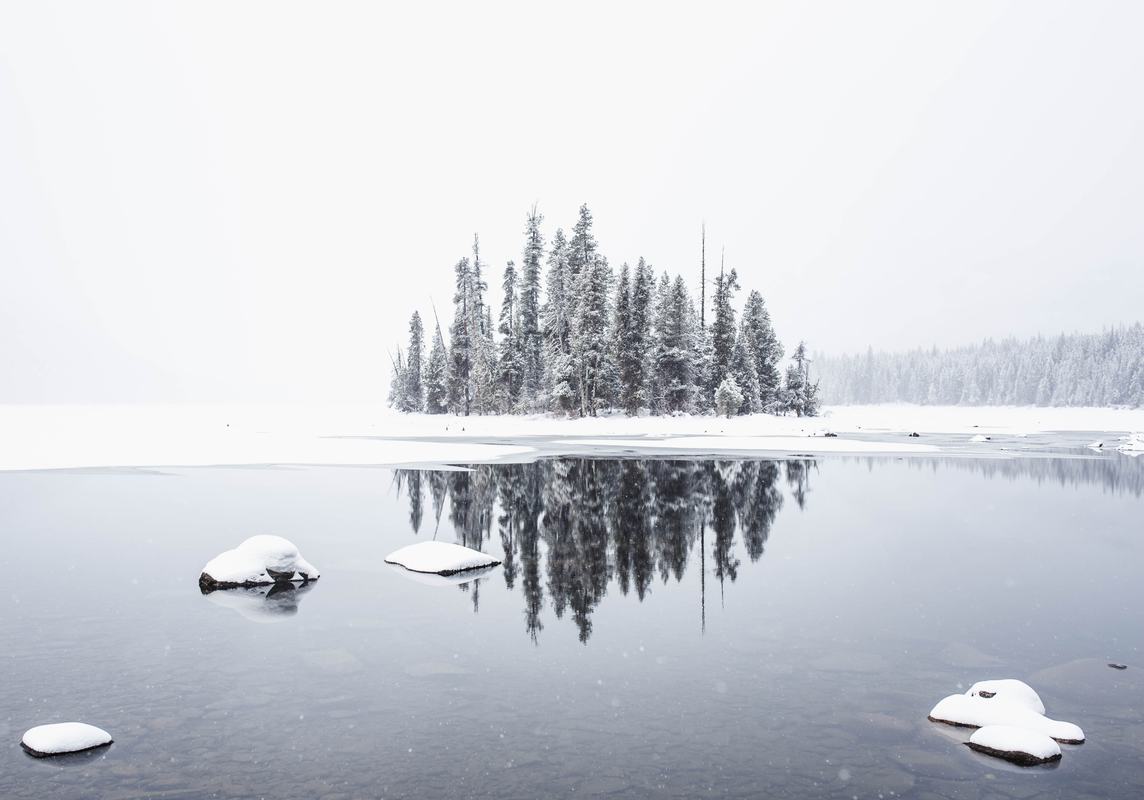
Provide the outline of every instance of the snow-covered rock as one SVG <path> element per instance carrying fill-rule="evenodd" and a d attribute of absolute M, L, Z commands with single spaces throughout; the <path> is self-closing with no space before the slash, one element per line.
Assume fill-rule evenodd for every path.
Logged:
<path fill-rule="evenodd" d="M 456 544 L 434 541 L 426 541 L 404 547 L 392 553 L 384 559 L 387 563 L 399 565 L 415 572 L 449 575 L 470 570 L 498 565 L 500 561 L 479 551 Z"/>
<path fill-rule="evenodd" d="M 1082 729 L 1071 723 L 1051 719 L 1018 702 L 1000 699 L 1000 695 L 990 698 L 979 695 L 956 694 L 946 697 L 933 707 L 929 715 L 931 721 L 968 727 L 981 727 L 997 725 L 1015 727 L 1043 734 L 1063 743 L 1082 744 L 1085 738 Z"/>
<path fill-rule="evenodd" d="M 1021 705 L 1038 714 L 1045 715 L 1046 709 L 1041 699 L 1035 690 L 1024 682 L 1016 679 L 998 679 L 977 682 L 965 693 L 970 696 L 978 696 L 988 699 L 996 699 Z"/>
<path fill-rule="evenodd" d="M 990 437 L 982 434 L 977 434 L 971 437 L 970 441 L 974 443 L 980 443 L 990 441 Z"/>
<path fill-rule="evenodd" d="M 264 585 L 297 581 L 304 582 L 318 579 L 320 575 L 317 569 L 303 558 L 294 544 L 282 537 L 270 535 L 259 535 L 247 539 L 234 549 L 218 555 L 204 566 L 199 580 L 200 586 L 203 590 Z"/>
<path fill-rule="evenodd" d="M 1103 449 L 1104 445 L 1103 440 L 1097 440 L 1087 445 L 1091 449 L 1098 450 Z"/>
<path fill-rule="evenodd" d="M 77 722 L 69 722 L 42 725 L 31 728 L 23 736 L 21 744 L 25 751 L 36 758 L 84 751 L 111 744 L 113 741 L 110 735 L 102 729 L 89 724 Z"/>
<path fill-rule="evenodd" d="M 1023 728 L 1001 725 L 988 725 L 980 728 L 973 733 L 967 743 L 971 749 L 1025 766 L 1038 765 L 1058 760 L 1063 756 L 1058 743 L 1048 736 Z"/>

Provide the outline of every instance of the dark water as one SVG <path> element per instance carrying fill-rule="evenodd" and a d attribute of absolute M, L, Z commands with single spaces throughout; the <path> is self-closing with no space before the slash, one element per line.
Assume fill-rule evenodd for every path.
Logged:
<path fill-rule="evenodd" d="M 1087 459 L 701 461 L 564 459 L 445 472 L 344 468 L 8 473 L 0 476 L 4 608 L 0 628 L 0 798 L 673 797 L 1138 797 L 1144 794 L 1144 524 L 1144 462 L 1110 454 Z M 994 677 L 1022 677 L 1038 688 L 1052 716 L 1081 724 L 1090 741 L 1067 750 L 1057 768 L 1021 769 L 968 751 L 965 731 L 929 723 L 925 714 L 942 696 Z M 202 563 L 250 535 L 266 531 L 290 537 L 324 573 L 320 582 L 299 592 L 200 595 L 196 581 Z M 465 585 L 424 585 L 382 562 L 391 549 L 434 536 L 503 555 L 503 566 Z M 109 750 L 68 760 L 33 760 L 19 749 L 20 735 L 31 725 L 75 719 L 105 726 L 117 740 Z"/>

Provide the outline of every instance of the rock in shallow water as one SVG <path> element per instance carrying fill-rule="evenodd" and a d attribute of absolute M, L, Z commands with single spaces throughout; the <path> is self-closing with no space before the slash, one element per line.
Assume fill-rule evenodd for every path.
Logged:
<path fill-rule="evenodd" d="M 1022 681 L 1015 679 L 997 679 L 976 682 L 966 693 L 970 696 L 979 696 L 986 699 L 995 698 L 1023 706 L 1036 713 L 1042 715 L 1046 714 L 1046 709 L 1040 697 L 1034 689 Z"/>
<path fill-rule="evenodd" d="M 980 728 L 973 733 L 967 744 L 973 750 L 1004 759 L 1023 766 L 1033 766 L 1059 760 L 1062 756 L 1059 745 L 1051 737 L 1023 728 L 1001 725 L 988 725 Z"/>
<path fill-rule="evenodd" d="M 1051 719 L 1019 703 L 1004 700 L 999 697 L 989 698 L 962 694 L 945 697 L 931 711 L 928 718 L 932 721 L 967 727 L 1006 726 L 1018 728 L 1045 735 L 1062 743 L 1079 744 L 1084 742 L 1085 737 L 1082 729 L 1071 723 Z"/>
<path fill-rule="evenodd" d="M 35 757 L 45 757 L 85 751 L 112 744 L 113 740 L 107 732 L 97 727 L 85 723 L 69 722 L 43 725 L 29 729 L 22 738 L 21 745 L 26 752 Z"/>
<path fill-rule="evenodd" d="M 226 551 L 208 562 L 204 567 L 199 579 L 200 588 L 205 590 L 260 586 L 279 583 L 306 582 L 318 579 L 321 575 L 311 564 L 301 557 L 297 547 L 290 541 L 278 536 L 268 535 L 259 535 L 247 539 L 234 549 Z"/>

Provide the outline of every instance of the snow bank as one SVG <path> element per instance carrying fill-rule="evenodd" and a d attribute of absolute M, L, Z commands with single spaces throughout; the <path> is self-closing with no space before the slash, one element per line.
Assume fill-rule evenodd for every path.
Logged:
<path fill-rule="evenodd" d="M 500 561 L 476 550 L 455 544 L 436 541 L 427 541 L 406 546 L 392 553 L 385 558 L 386 563 L 396 564 L 414 572 L 425 573 L 433 573 L 446 576 L 465 571 L 498 565 Z"/>
<path fill-rule="evenodd" d="M 226 551 L 208 562 L 204 567 L 199 579 L 200 587 L 205 590 L 238 587 L 246 587 L 296 581 L 302 582 L 316 580 L 320 577 L 319 571 L 303 558 L 293 543 L 281 537 L 270 535 L 259 535 L 247 539 L 235 549 Z"/>
<path fill-rule="evenodd" d="M 653 439 L 603 439 L 593 438 L 556 440 L 553 444 L 560 446 L 577 447 L 635 449 L 645 453 L 665 450 L 683 450 L 715 453 L 733 452 L 826 453 L 922 454 L 939 452 L 939 447 L 899 442 L 862 441 L 831 436 L 810 436 L 805 437 L 781 436 L 672 436 Z"/>
<path fill-rule="evenodd" d="M 113 740 L 109 734 L 100 728 L 85 723 L 68 722 L 43 725 L 31 728 L 24 735 L 21 742 L 22 747 L 31 755 L 40 757 L 85 751 L 111 744 Z"/>
<path fill-rule="evenodd" d="M 910 432 L 993 436 L 1037 432 L 1100 431 L 1113 436 L 1144 429 L 1144 410 L 1010 407 L 932 407 L 903 405 L 831 407 L 819 419 L 760 415 L 724 419 L 696 416 L 630 418 L 622 415 L 568 420 L 545 415 L 472 417 L 404 415 L 377 405 L 336 406 L 236 405 L 194 406 L 158 405 L 153 406 L 0 406 L 0 470 L 110 467 L 211 466 L 267 464 L 368 465 L 465 464 L 534 456 L 541 450 L 532 442 L 511 440 L 529 436 L 563 440 L 559 451 L 543 448 L 546 453 L 576 454 L 592 437 L 619 436 L 636 440 L 643 446 L 656 437 L 692 437 L 689 447 L 715 452 L 933 452 L 898 449 Z M 1144 438 L 1128 443 L 1127 453 L 1144 452 Z M 861 432 L 863 441 L 846 440 L 847 435 Z M 837 438 L 820 435 L 826 430 L 838 434 Z M 881 436 L 883 442 L 864 441 Z"/>
<path fill-rule="evenodd" d="M 932 721 L 968 727 L 982 727 L 996 725 L 1020 728 L 1045 735 L 1064 743 L 1075 744 L 1083 743 L 1085 736 L 1079 727 L 1071 723 L 1054 720 L 1034 711 L 1018 702 L 1006 701 L 999 696 L 991 698 L 963 694 L 955 694 L 944 698 L 931 711 L 928 718 Z"/>
<path fill-rule="evenodd" d="M 1002 758 L 1023 765 L 1036 765 L 1059 760 L 1062 756 L 1060 748 L 1056 741 L 1046 735 L 1022 728 L 1003 725 L 991 725 L 980 728 L 972 734 L 967 744 L 972 749 L 993 756 Z"/>
<path fill-rule="evenodd" d="M 998 679 L 981 681 L 972 685 L 966 694 L 970 696 L 980 696 L 987 699 L 993 698 L 1023 706 L 1036 713 L 1044 715 L 1046 711 L 1044 704 L 1035 690 L 1024 682 L 1016 679 Z"/>

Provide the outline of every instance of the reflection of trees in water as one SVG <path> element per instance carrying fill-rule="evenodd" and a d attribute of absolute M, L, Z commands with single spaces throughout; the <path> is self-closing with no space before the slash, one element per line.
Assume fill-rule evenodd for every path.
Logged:
<path fill-rule="evenodd" d="M 702 570 L 709 556 L 713 575 L 721 582 L 737 579 L 740 561 L 735 552 L 736 531 L 741 532 L 746 553 L 753 562 L 760 558 L 783 497 L 778 485 L 783 465 L 772 461 L 693 461 L 562 458 L 525 464 L 479 465 L 468 471 L 447 472 L 399 470 L 395 481 L 409 493 L 413 530 L 419 529 L 426 485 L 432 502 L 436 533 L 447 497 L 449 518 L 459 542 L 483 550 L 491 536 L 494 521 L 504 555 L 502 572 L 509 589 L 519 582 L 525 601 L 525 628 L 535 642 L 543 627 L 540 617 L 546 594 L 557 618 L 571 617 L 582 640 L 586 642 L 592 631 L 592 615 L 614 579 L 621 593 L 646 599 L 657 576 L 663 582 L 683 579 L 690 556 L 699 545 L 712 549 L 701 554 Z M 786 477 L 805 503 L 805 463 L 787 462 Z M 461 586 L 470 593 L 476 610 L 480 580 Z"/>
<path fill-rule="evenodd" d="M 1114 452 L 1099 454 L 1087 453 L 1073 457 L 1018 456 L 1011 458 L 911 458 L 906 461 L 911 467 L 936 471 L 939 467 L 950 467 L 979 473 L 989 478 L 1002 477 L 1012 480 L 1031 479 L 1039 484 L 1051 483 L 1064 487 L 1099 486 L 1111 494 L 1130 494 L 1136 497 L 1144 496 L 1144 457 L 1132 457 Z M 881 462 L 875 458 L 865 459 L 872 468 Z"/>

